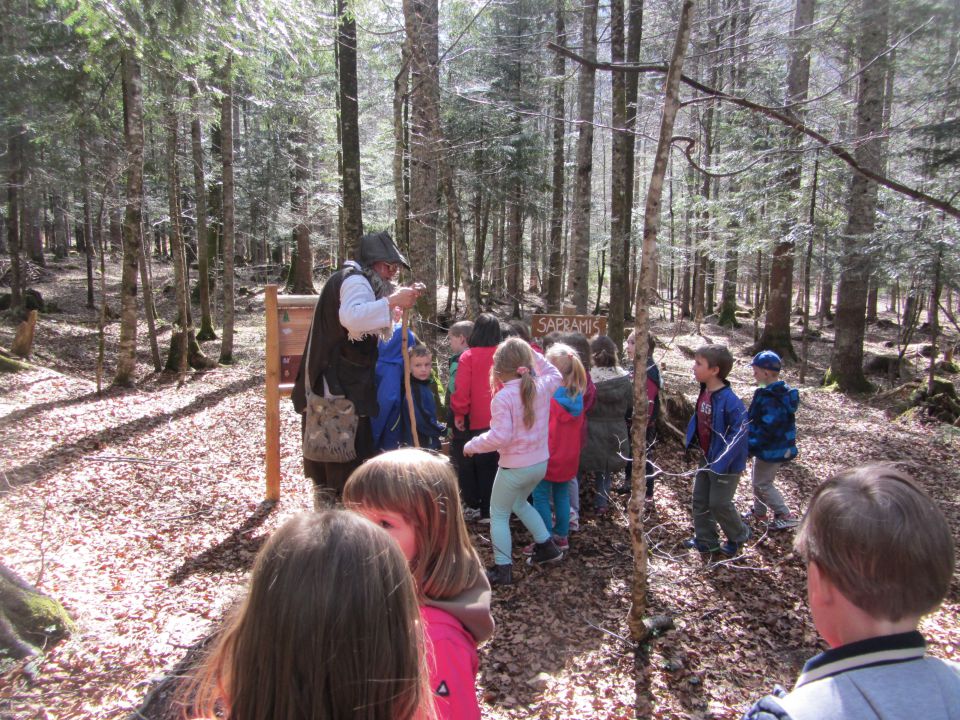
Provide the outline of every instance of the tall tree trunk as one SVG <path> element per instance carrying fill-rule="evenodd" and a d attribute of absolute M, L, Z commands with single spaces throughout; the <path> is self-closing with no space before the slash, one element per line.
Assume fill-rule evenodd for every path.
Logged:
<path fill-rule="evenodd" d="M 290 133 L 291 156 L 294 162 L 291 187 L 291 209 L 294 219 L 293 238 L 296 251 L 296 258 L 291 267 L 292 279 L 292 293 L 302 295 L 311 295 L 316 293 L 313 281 L 313 254 L 311 244 L 309 193 L 309 184 L 311 172 L 310 159 L 308 151 L 309 135 L 308 131 L 309 119 L 304 115 L 299 115 L 292 123 L 294 128 Z M 343 217 L 347 218 L 352 212 L 345 209 Z"/>
<path fill-rule="evenodd" d="M 451 157 L 452 150 L 445 141 L 443 147 L 443 156 L 439 164 L 443 192 L 446 199 L 447 216 L 449 220 L 450 230 L 453 236 L 450 240 L 456 252 L 456 266 L 459 272 L 459 281 L 463 288 L 467 306 L 468 317 L 475 317 L 480 312 L 479 303 L 479 294 L 474 289 L 468 248 L 466 242 L 462 218 L 455 188 L 453 171 L 451 165 Z M 451 267 L 450 285 L 455 288 L 457 279 Z"/>
<path fill-rule="evenodd" d="M 211 313 L 209 264 L 210 250 L 207 223 L 207 199 L 202 142 L 202 131 L 198 90 L 194 81 L 189 86 L 191 105 L 191 142 L 194 188 L 196 199 L 196 232 L 198 256 L 198 280 L 201 317 L 200 329 L 197 338 L 198 342 L 216 339 Z"/>
<path fill-rule="evenodd" d="M 140 257 L 143 249 L 141 208 L 143 200 L 143 167 L 144 145 L 142 85 L 139 63 L 134 48 L 126 48 L 122 53 L 122 61 L 124 129 L 127 163 L 126 211 L 124 217 L 122 233 L 123 252 L 121 278 L 121 289 L 120 332 L 117 365 L 113 383 L 119 385 L 133 385 L 137 362 L 136 354 L 137 324 L 137 276 Z"/>
<path fill-rule="evenodd" d="M 357 57 L 356 24 L 353 9 L 348 6 L 348 0 L 337 0 L 338 25 L 337 30 L 337 61 L 342 155 L 343 229 L 349 257 L 356 257 L 363 228 L 361 209 L 361 190 L 358 105 Z"/>
<path fill-rule="evenodd" d="M 10 287 L 11 291 L 11 309 L 15 311 L 23 308 L 23 279 L 21 261 L 21 211 L 21 194 L 23 182 L 22 164 L 23 160 L 22 146 L 26 129 L 20 125 L 15 125 L 12 129 L 8 140 L 9 164 L 9 176 L 7 186 L 7 214 L 6 218 L 11 269 Z"/>
<path fill-rule="evenodd" d="M 88 151 L 85 130 L 81 129 L 78 143 L 80 159 L 82 191 L 84 248 L 86 264 L 87 286 L 87 307 L 91 309 L 95 308 L 94 297 L 94 287 L 93 268 L 94 248 L 93 227 L 90 190 L 90 181 L 88 165 Z"/>
<path fill-rule="evenodd" d="M 855 172 L 851 179 L 848 203 L 848 220 L 842 239 L 842 269 L 838 291 L 835 342 L 827 381 L 835 381 L 843 392 L 856 392 L 870 389 L 862 369 L 865 322 L 865 307 L 872 262 L 868 244 L 875 227 L 878 185 Z M 856 130 L 859 141 L 854 152 L 855 159 L 862 167 L 875 171 L 882 169 L 881 139 L 885 81 L 888 60 L 886 55 L 889 17 L 889 0 L 861 0 L 862 27 L 858 42 L 860 70 L 856 114 Z"/>
<path fill-rule="evenodd" d="M 437 0 L 403 0 L 406 33 L 410 44 L 411 69 L 410 76 L 410 207 L 410 253 L 412 264 L 417 270 L 416 279 L 432 289 L 437 287 L 437 259 L 436 234 L 439 212 L 438 202 L 437 145 L 440 130 L 435 125 L 435 119 L 439 117 L 438 28 L 438 11 Z M 435 291 L 422 294 L 416 306 L 423 318 L 430 323 L 435 323 L 437 312 Z M 432 339 L 433 331 L 428 329 L 426 340 Z"/>
<path fill-rule="evenodd" d="M 394 80 L 393 114 L 394 124 L 394 142 L 393 173 L 396 214 L 394 233 L 399 248 L 409 249 L 408 226 L 409 211 L 405 169 L 408 150 L 407 143 L 407 126 L 405 120 L 405 112 L 408 102 L 408 82 L 410 58 L 409 49 L 409 39 L 405 38 L 402 44 L 401 61 L 401 68 Z"/>
<path fill-rule="evenodd" d="M 767 349 L 795 360 L 797 356 L 792 344 L 790 332 L 796 226 L 803 213 L 795 209 L 792 218 L 781 225 L 781 239 L 774 249 L 771 261 L 768 303 L 763 332 L 754 350 Z M 811 50 L 810 29 L 815 17 L 816 0 L 796 0 L 794 19 L 790 36 L 793 47 L 789 61 L 785 105 L 785 111 L 790 117 L 802 120 L 804 115 L 803 106 L 808 94 Z M 792 207 L 799 198 L 801 183 L 801 155 L 799 151 L 803 136 L 795 130 L 787 130 L 787 165 L 781 176 L 781 184 L 787 188 Z"/>
<path fill-rule="evenodd" d="M 565 58 L 561 53 L 555 53 L 553 64 L 554 83 L 553 90 L 553 154 L 551 211 L 548 247 L 549 267 L 547 275 L 547 312 L 559 312 L 561 308 L 562 270 L 562 243 L 564 208 L 565 117 Z M 557 0 L 555 14 L 555 42 L 562 47 L 566 45 L 566 34 L 564 16 L 564 0 Z"/>
<path fill-rule="evenodd" d="M 177 314 L 175 325 L 180 327 L 172 334 L 166 368 L 179 373 L 182 382 L 189 364 L 189 355 L 191 343 L 195 343 L 189 301 L 189 281 L 185 247 L 180 221 L 181 216 L 179 170 L 177 162 L 177 150 L 179 142 L 179 118 L 174 105 L 175 100 L 176 80 L 170 79 L 166 111 L 167 139 L 167 161 L 168 199 L 170 220 L 169 225 Z"/>
<path fill-rule="evenodd" d="M 628 100 L 627 84 L 636 84 L 638 75 L 614 71 L 612 79 L 612 124 L 613 128 L 612 151 L 610 253 L 610 298 L 607 329 L 607 334 L 618 348 L 622 346 L 624 337 L 624 320 L 626 304 L 627 264 L 631 230 L 633 174 L 632 149 L 636 140 L 632 130 L 627 128 Z M 625 46 L 626 24 L 623 0 L 611 0 L 611 60 L 614 65 L 625 63 Z"/>
<path fill-rule="evenodd" d="M 222 167 L 223 217 L 223 325 L 221 351 L 219 362 L 225 364 L 233 364 L 233 343 L 235 312 L 235 299 L 234 295 L 235 275 L 234 227 L 235 217 L 234 197 L 233 102 L 232 55 L 228 54 L 223 72 L 223 95 L 221 103 L 221 145 Z"/>
<path fill-rule="evenodd" d="M 513 303 L 513 315 L 518 316 L 523 297 L 522 280 L 522 261 L 523 253 L 522 236 L 523 214 L 523 188 L 518 179 L 511 192 L 511 196 L 508 201 L 509 213 L 507 238 L 505 239 L 506 251 L 507 274 L 506 281 L 508 299 Z"/>
<path fill-rule="evenodd" d="M 595 92 L 595 70 L 592 64 L 585 63 L 580 65 L 578 88 L 578 128 L 576 184 L 572 225 L 570 276 L 569 287 L 577 312 L 583 314 L 587 312 L 588 298 L 591 227 L 593 140 Z M 585 0 L 582 13 L 583 42 L 582 55 L 590 63 L 596 62 L 597 44 L 596 34 L 598 7 L 598 0 Z"/>
<path fill-rule="evenodd" d="M 676 115 L 679 108 L 679 86 L 683 60 L 689 38 L 694 0 L 683 0 L 676 38 L 665 83 L 664 102 L 659 138 L 646 203 L 641 264 L 636 301 L 636 317 L 635 328 L 637 343 L 634 361 L 634 407 L 638 409 L 635 413 L 631 432 L 634 458 L 631 480 L 632 492 L 628 507 L 628 513 L 634 564 L 634 574 L 628 623 L 632 639 L 638 644 L 647 638 L 648 631 L 643 619 L 647 609 L 647 548 L 643 531 L 642 510 L 645 477 L 646 431 L 648 422 L 646 376 L 647 344 L 650 322 L 649 311 L 656 299 L 654 260 L 660 221 L 660 208 L 670 146 Z"/>

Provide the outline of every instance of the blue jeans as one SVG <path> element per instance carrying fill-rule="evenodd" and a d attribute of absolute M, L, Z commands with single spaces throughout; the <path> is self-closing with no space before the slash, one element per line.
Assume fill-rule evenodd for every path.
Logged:
<path fill-rule="evenodd" d="M 490 501 L 491 535 L 495 564 L 500 565 L 512 564 L 512 542 L 509 525 L 509 520 L 511 512 L 517 515 L 537 543 L 546 542 L 551 536 L 540 515 L 526 499 L 545 475 L 547 461 L 522 468 L 498 468 L 494 482 Z"/>
<path fill-rule="evenodd" d="M 544 522 L 549 532 L 554 535 L 566 538 L 569 534 L 570 506 L 569 488 L 570 482 L 553 482 L 544 479 L 536 487 L 533 492 L 534 506 Z M 553 524 L 553 514 L 551 510 L 551 499 L 552 499 L 557 522 Z"/>

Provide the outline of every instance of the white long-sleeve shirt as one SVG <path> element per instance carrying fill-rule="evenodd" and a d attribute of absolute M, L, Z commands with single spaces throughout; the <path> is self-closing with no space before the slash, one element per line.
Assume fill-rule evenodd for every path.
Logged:
<path fill-rule="evenodd" d="M 388 298 L 376 299 L 375 294 L 368 280 L 362 274 L 352 274 L 342 282 L 340 292 L 339 322 L 347 331 L 350 340 L 357 341 L 370 334 L 377 334 L 384 329 L 391 327 L 391 316 Z M 352 261 L 348 261 L 344 264 L 360 270 L 360 265 Z"/>

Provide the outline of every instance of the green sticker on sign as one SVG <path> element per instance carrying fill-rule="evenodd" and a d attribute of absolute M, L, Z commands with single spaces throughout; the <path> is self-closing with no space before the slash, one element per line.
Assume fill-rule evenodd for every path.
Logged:
<path fill-rule="evenodd" d="M 287 323 L 291 321 L 290 320 L 289 313 L 285 309 L 283 314 L 282 321 L 283 322 Z"/>

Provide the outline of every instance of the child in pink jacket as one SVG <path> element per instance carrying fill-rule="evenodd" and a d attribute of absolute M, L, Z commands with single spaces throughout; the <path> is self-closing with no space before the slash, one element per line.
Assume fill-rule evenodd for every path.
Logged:
<path fill-rule="evenodd" d="M 515 513 L 533 537 L 536 546 L 528 562 L 536 565 L 560 561 L 564 555 L 556 546 L 540 515 L 526 499 L 545 476 L 549 456 L 548 433 L 551 397 L 562 381 L 559 371 L 521 339 L 514 337 L 502 342 L 495 351 L 491 382 L 504 384 L 492 399 L 490 430 L 468 441 L 464 448 L 465 455 L 499 450 L 499 465 L 491 495 L 491 534 L 495 565 L 486 572 L 492 586 L 512 584 L 512 541 L 509 526 L 510 513 Z"/>
<path fill-rule="evenodd" d="M 428 668 L 437 717 L 443 720 L 477 720 L 481 717 L 475 683 L 478 666 L 477 645 L 493 636 L 494 624 L 490 609 L 491 591 L 480 560 L 470 541 L 461 509 L 456 475 L 450 462 L 444 457 L 417 449 L 407 448 L 382 454 L 366 462 L 352 474 L 345 485 L 343 497 L 345 506 L 358 512 L 393 536 L 408 561 L 421 601 L 420 612 L 426 638 Z"/>

